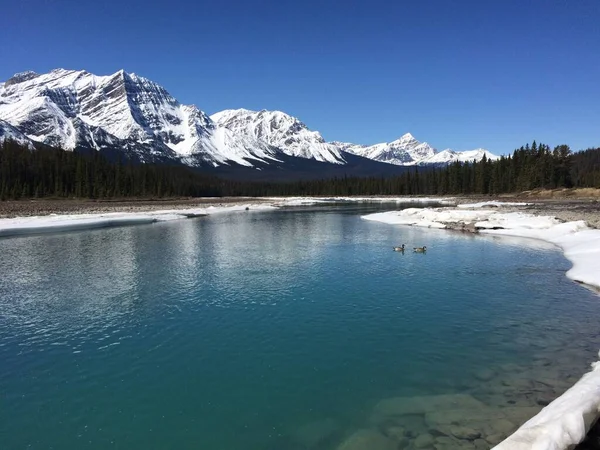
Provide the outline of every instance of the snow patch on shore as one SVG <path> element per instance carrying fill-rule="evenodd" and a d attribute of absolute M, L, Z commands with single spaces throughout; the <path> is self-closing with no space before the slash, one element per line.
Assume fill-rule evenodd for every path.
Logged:
<path fill-rule="evenodd" d="M 17 236 L 72 231 L 121 226 L 148 224 L 229 212 L 245 211 L 247 207 L 251 211 L 271 210 L 276 208 L 272 205 L 260 204 L 254 205 L 253 204 L 240 205 L 184 209 L 160 210 L 131 213 L 124 212 L 95 214 L 91 213 L 85 214 L 68 214 L 11 218 L 5 219 L 0 219 L 0 237 Z"/>
<path fill-rule="evenodd" d="M 549 242 L 562 248 L 565 256 L 574 266 L 565 274 L 571 279 L 600 289 L 600 230 L 590 229 L 583 220 L 563 223 L 551 216 L 536 216 L 520 212 L 504 213 L 489 209 L 480 209 L 483 205 L 470 208 L 409 209 L 401 211 L 393 211 L 363 216 L 363 219 L 393 224 L 443 228 L 455 223 L 469 225 L 486 234 L 536 239 Z M 524 424 L 511 436 L 493 449 L 500 450 L 567 450 L 581 442 L 600 415 L 600 361 L 592 364 L 593 370 L 585 375 L 566 392 L 547 406 L 538 414 Z"/>
<path fill-rule="evenodd" d="M 434 209 L 430 208 L 408 208 L 400 211 L 391 211 L 378 213 L 362 216 L 363 219 L 399 225 L 411 225 L 430 228 L 447 228 L 447 223 L 463 223 L 467 224 L 486 219 L 497 211 L 491 210 L 472 210 L 445 208 Z"/>
<path fill-rule="evenodd" d="M 467 203 L 458 205 L 459 208 L 474 208 L 491 207 L 514 206 L 525 206 L 530 205 L 529 203 L 511 202 L 502 202 L 494 200 L 490 201 L 475 203 Z"/>
<path fill-rule="evenodd" d="M 435 203 L 445 205 L 454 205 L 455 201 L 451 198 L 429 197 L 272 197 L 267 199 L 276 202 L 276 206 L 300 206 L 321 204 L 334 203 L 350 203 L 354 202 L 359 203 Z"/>
<path fill-rule="evenodd" d="M 366 215 L 363 219 L 398 225 L 409 225 L 433 228 L 448 228 L 452 224 L 461 224 L 472 227 L 482 233 L 537 239 L 546 241 L 558 246 L 563 250 L 565 256 L 574 266 L 565 274 L 572 280 L 590 285 L 600 289 L 600 230 L 591 229 L 582 221 L 578 221 L 562 223 L 557 219 L 551 216 L 537 216 L 520 212 L 503 213 L 490 209 L 428 208 L 411 208 L 399 211 L 391 211 Z"/>

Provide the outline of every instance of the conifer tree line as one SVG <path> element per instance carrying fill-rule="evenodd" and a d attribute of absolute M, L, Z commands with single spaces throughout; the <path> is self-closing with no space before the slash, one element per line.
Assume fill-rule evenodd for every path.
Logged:
<path fill-rule="evenodd" d="M 518 192 L 541 188 L 600 187 L 600 148 L 573 153 L 566 144 L 554 148 L 534 142 L 515 150 L 512 155 L 501 157 L 498 161 L 483 160 L 476 163 L 454 163 L 448 166 L 431 168 L 419 167 L 394 177 L 347 177 L 295 182 L 254 182 L 227 180 L 201 173 L 189 167 L 133 163 L 129 161 L 110 161 L 99 153 L 89 154 L 46 148 L 31 150 L 13 141 L 7 140 L 0 145 L 0 200 L 45 197 L 110 198 L 191 196 L 259 196 L 316 195 L 320 196 L 339 195 L 422 195 L 495 194 Z"/>

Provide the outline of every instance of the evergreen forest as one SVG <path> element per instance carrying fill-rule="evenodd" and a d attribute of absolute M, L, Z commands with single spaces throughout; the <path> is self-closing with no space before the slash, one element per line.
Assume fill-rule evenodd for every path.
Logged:
<path fill-rule="evenodd" d="M 63 198 L 71 197 L 95 199 L 126 198 L 228 196 L 339 196 L 362 195 L 420 195 L 497 194 L 519 192 L 536 189 L 583 187 L 600 188 L 600 147 L 573 153 L 568 145 L 560 145 L 553 148 L 534 141 L 495 161 L 485 159 L 476 163 L 459 163 L 438 167 L 417 167 L 394 176 L 380 177 L 341 177 L 318 180 L 285 182 L 256 182 L 225 179 L 187 167 L 134 163 L 130 161 L 110 160 L 98 153 L 74 152 L 48 147 L 33 150 L 7 139 L 0 146 L 0 200 L 50 197 Z"/>

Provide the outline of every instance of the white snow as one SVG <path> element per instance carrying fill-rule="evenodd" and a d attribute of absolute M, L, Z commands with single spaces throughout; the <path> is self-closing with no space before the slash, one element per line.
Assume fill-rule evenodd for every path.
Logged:
<path fill-rule="evenodd" d="M 440 164 L 446 164 L 456 162 L 469 162 L 480 161 L 484 155 L 490 160 L 495 160 L 500 158 L 484 149 L 480 149 L 464 151 L 456 151 L 448 149 L 439 152 L 426 142 L 421 142 L 414 138 L 413 134 L 407 133 L 396 140 L 388 143 L 382 143 L 371 145 L 363 145 L 341 142 L 331 142 L 342 150 L 356 155 L 382 162 L 398 165 L 411 166 L 415 165 Z"/>
<path fill-rule="evenodd" d="M 491 207 L 514 206 L 526 206 L 531 203 L 515 202 L 503 202 L 492 200 L 493 201 L 488 201 L 476 203 L 467 203 L 458 205 L 459 208 L 476 208 Z"/>
<path fill-rule="evenodd" d="M 426 142 L 422 143 L 415 139 L 410 133 L 406 133 L 397 140 L 387 143 L 380 143 L 368 146 L 349 143 L 337 142 L 333 143 L 342 150 L 356 155 L 382 162 L 398 165 L 414 165 L 435 155 L 437 151 Z"/>
<path fill-rule="evenodd" d="M 273 205 L 263 204 L 245 204 L 241 205 L 183 209 L 179 210 L 160 210 L 136 213 L 129 213 L 123 212 L 99 214 L 67 214 L 0 219 L 0 237 L 17 236 L 33 234 L 40 234 L 91 229 L 120 226 L 147 224 L 182 219 L 199 216 L 241 211 L 246 211 L 246 207 L 251 211 L 262 211 L 275 209 Z"/>
<path fill-rule="evenodd" d="M 10 140 L 15 141 L 22 145 L 29 147 L 30 149 L 34 149 L 34 145 L 32 141 L 26 136 L 17 129 L 11 125 L 7 121 L 0 120 L 0 144 L 5 140 L 9 139 Z"/>
<path fill-rule="evenodd" d="M 411 225 L 440 228 L 446 228 L 445 223 L 471 223 L 483 233 L 498 235 L 531 238 L 549 242 L 562 248 L 565 256 L 574 266 L 565 274 L 571 279 L 600 289 L 600 230 L 590 228 L 582 221 L 562 223 L 552 216 L 536 216 L 519 212 L 503 213 L 489 209 L 480 209 L 483 205 L 471 206 L 472 209 L 444 208 L 410 209 L 380 213 L 363 216 L 364 219 L 393 224 Z M 584 439 L 588 430 L 600 415 L 600 361 L 592 364 L 593 370 L 585 375 L 572 387 L 517 430 L 514 434 L 494 448 L 498 450 L 569 450 Z"/>
<path fill-rule="evenodd" d="M 174 159 L 178 158 L 192 165 L 198 162 L 194 156 L 215 166 L 232 162 L 251 167 L 253 161 L 273 160 L 276 150 L 264 142 L 244 136 L 239 136 L 215 124 L 208 116 L 193 105 L 182 105 L 161 86 L 148 79 L 122 70 L 107 76 L 99 76 L 83 71 L 57 69 L 45 74 L 20 74 L 0 85 L 0 118 L 18 129 L 30 139 L 71 150 L 80 145 L 100 149 L 106 146 L 127 148 L 139 143 L 140 157 L 145 160 L 144 153 L 158 152 L 162 156 Z"/>
<path fill-rule="evenodd" d="M 423 161 L 422 164 L 446 164 L 458 162 L 464 163 L 471 162 L 477 162 L 482 160 L 485 155 L 487 160 L 498 160 L 499 157 L 484 149 L 478 148 L 480 149 L 461 151 L 455 151 L 450 149 L 446 149 L 438 153 Z"/>
<path fill-rule="evenodd" d="M 346 203 L 350 202 L 367 203 L 436 203 L 446 205 L 454 205 L 453 198 L 425 197 L 270 197 L 269 200 L 275 201 L 277 206 L 293 206 L 312 205 L 322 203 Z"/>
<path fill-rule="evenodd" d="M 336 146 L 326 142 L 318 132 L 309 130 L 307 126 L 298 119 L 280 111 L 253 111 L 245 109 L 226 110 L 213 114 L 210 118 L 217 124 L 230 130 L 238 136 L 264 142 L 280 150 L 287 155 L 327 162 L 341 164 L 345 162 L 340 150 Z"/>
<path fill-rule="evenodd" d="M 446 228 L 445 223 L 462 223 L 469 224 L 486 218 L 496 212 L 493 210 L 475 210 L 443 208 L 409 208 L 398 211 L 391 211 L 372 214 L 363 217 L 363 219 L 370 220 L 399 225 L 413 225 L 422 227 L 437 228 Z"/>
<path fill-rule="evenodd" d="M 184 105 L 171 96 L 165 88 L 146 78 L 122 70 L 110 75 L 98 76 L 83 70 L 56 69 L 44 74 L 25 72 L 14 76 L 0 85 L 0 120 L 5 120 L 29 139 L 70 150 L 80 146 L 99 150 L 105 148 L 122 148 L 137 154 L 141 161 L 148 162 L 157 157 L 180 161 L 190 165 L 207 163 L 216 166 L 235 163 L 252 168 L 258 162 L 280 161 L 276 156 L 282 153 L 287 155 L 343 165 L 350 153 L 378 161 L 398 165 L 441 164 L 457 161 L 478 161 L 485 155 L 490 159 L 498 158 L 483 149 L 460 152 L 450 150 L 438 151 L 425 142 L 419 142 L 408 132 L 395 141 L 366 146 L 339 142 L 326 142 L 319 132 L 310 130 L 301 120 L 280 111 L 253 111 L 242 109 L 221 111 L 210 117 L 193 105 Z"/>

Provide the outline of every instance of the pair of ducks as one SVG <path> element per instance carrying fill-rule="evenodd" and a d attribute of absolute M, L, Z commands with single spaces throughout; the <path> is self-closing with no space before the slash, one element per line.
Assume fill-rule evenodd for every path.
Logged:
<path fill-rule="evenodd" d="M 426 253 L 426 246 L 422 246 L 424 247 L 417 247 L 413 248 L 413 252 L 418 253 Z M 404 252 L 405 250 L 405 244 L 401 244 L 403 245 L 399 247 L 393 247 L 393 250 L 397 252 Z"/>

